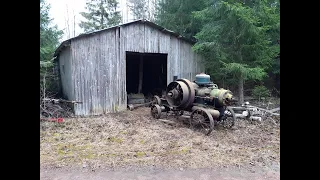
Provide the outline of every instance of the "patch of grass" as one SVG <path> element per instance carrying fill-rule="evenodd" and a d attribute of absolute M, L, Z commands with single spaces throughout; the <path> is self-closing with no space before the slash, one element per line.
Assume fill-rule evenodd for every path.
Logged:
<path fill-rule="evenodd" d="M 184 147 L 178 150 L 170 150 L 165 153 L 167 155 L 171 155 L 169 154 L 174 155 L 180 155 L 178 154 L 182 155 L 185 154 L 190 153 L 190 148 L 188 147 Z"/>
<path fill-rule="evenodd" d="M 108 139 L 107 137 L 108 141 L 112 142 L 121 143 L 123 142 L 123 139 L 115 137 L 108 137 Z"/>
<path fill-rule="evenodd" d="M 168 148 L 172 149 L 178 147 L 178 141 L 170 141 L 168 144 Z"/>
<path fill-rule="evenodd" d="M 126 131 L 120 131 L 119 133 L 125 135 L 129 133 Z"/>
<path fill-rule="evenodd" d="M 107 155 L 109 157 L 116 157 L 118 155 L 116 154 L 112 153 Z"/>
<path fill-rule="evenodd" d="M 140 158 L 146 156 L 146 153 L 144 152 L 136 152 L 136 154 L 134 156 L 138 158 Z"/>
<path fill-rule="evenodd" d="M 96 154 L 91 151 L 87 151 L 89 152 L 84 153 L 82 157 L 82 159 L 94 159 L 96 156 Z"/>
<path fill-rule="evenodd" d="M 191 148 L 189 147 L 185 147 L 181 149 L 180 152 L 184 154 L 189 153 Z"/>

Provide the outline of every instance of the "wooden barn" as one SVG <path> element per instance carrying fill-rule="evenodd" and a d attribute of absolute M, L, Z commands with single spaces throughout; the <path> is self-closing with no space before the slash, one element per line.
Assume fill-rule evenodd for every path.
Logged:
<path fill-rule="evenodd" d="M 81 101 L 82 104 L 74 104 L 74 111 L 76 115 L 98 115 L 126 110 L 127 106 L 127 94 L 136 93 L 140 92 L 146 95 L 154 90 L 160 88 L 165 89 L 168 84 L 176 78 L 185 78 L 193 80 L 196 74 L 204 71 L 204 66 L 201 57 L 192 51 L 192 46 L 193 42 L 175 33 L 153 23 L 145 20 L 138 20 L 132 22 L 101 30 L 80 35 L 62 42 L 54 54 L 60 77 L 60 86 L 65 99 L 77 101 Z"/>

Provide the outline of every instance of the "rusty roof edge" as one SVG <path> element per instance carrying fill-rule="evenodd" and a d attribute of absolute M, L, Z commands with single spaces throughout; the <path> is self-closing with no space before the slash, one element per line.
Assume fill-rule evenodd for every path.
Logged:
<path fill-rule="evenodd" d="M 85 33 L 79 34 L 79 35 L 68 39 L 62 42 L 55 51 L 53 56 L 55 57 L 59 55 L 59 54 L 63 48 L 71 43 L 71 40 L 80 38 L 81 37 L 89 36 L 98 33 L 116 28 L 118 27 L 125 26 L 135 23 L 140 22 L 147 24 L 150 26 L 155 28 L 163 32 L 170 34 L 191 44 L 195 44 L 197 42 L 180 35 L 180 34 L 173 31 L 167 29 L 155 23 L 145 19 L 141 19 L 137 20 L 129 22 L 103 29 Z"/>

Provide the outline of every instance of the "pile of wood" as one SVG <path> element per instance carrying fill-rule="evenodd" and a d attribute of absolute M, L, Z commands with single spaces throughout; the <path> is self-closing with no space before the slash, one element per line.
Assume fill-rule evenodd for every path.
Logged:
<path fill-rule="evenodd" d="M 70 109 L 70 103 L 72 104 L 76 103 L 80 103 L 82 102 L 64 100 L 62 99 L 55 99 L 43 98 L 40 105 L 40 119 L 51 118 L 62 118 L 73 117 L 73 112 L 71 107 Z"/>
<path fill-rule="evenodd" d="M 272 117 L 280 117 L 280 107 L 275 108 L 270 110 L 262 108 L 255 106 L 249 105 L 249 103 L 247 103 L 239 107 L 230 107 L 234 110 L 236 118 L 246 119 L 253 120 L 261 121 L 263 119 L 261 118 Z"/>

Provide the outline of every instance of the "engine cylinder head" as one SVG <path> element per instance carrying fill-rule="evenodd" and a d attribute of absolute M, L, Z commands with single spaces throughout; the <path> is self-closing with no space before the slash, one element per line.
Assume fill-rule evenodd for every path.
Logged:
<path fill-rule="evenodd" d="M 225 106 L 230 105 L 230 104 L 233 100 L 233 95 L 231 91 L 229 90 L 227 90 L 222 88 L 220 89 L 213 89 L 210 94 L 210 96 L 217 98 L 218 102 L 220 106 Z"/>

